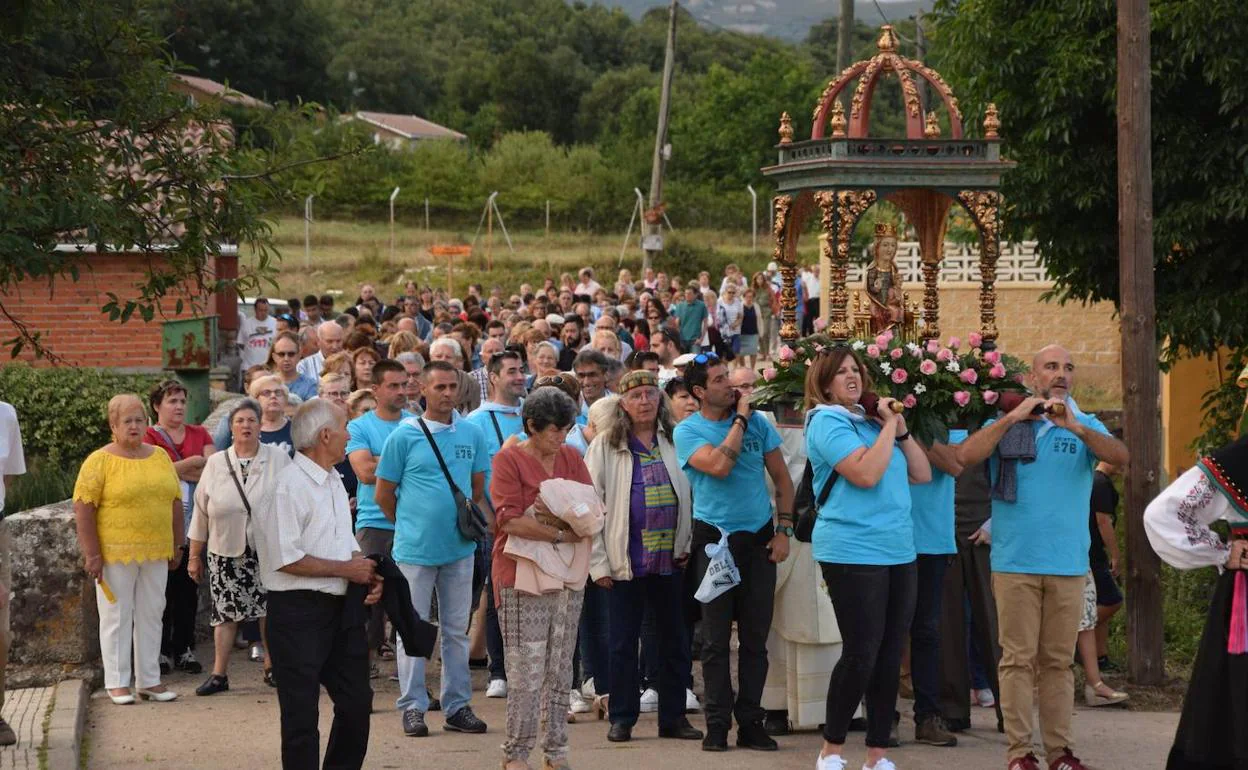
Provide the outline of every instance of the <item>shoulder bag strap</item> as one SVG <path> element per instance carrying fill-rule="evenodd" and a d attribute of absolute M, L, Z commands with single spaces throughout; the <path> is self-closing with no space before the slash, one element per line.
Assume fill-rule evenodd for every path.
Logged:
<path fill-rule="evenodd" d="M 834 484 L 840 476 L 833 466 L 828 478 L 822 488 L 816 500 L 816 511 L 824 505 L 829 497 Z M 861 435 L 856 424 L 851 423 L 851 427 L 853 427 L 856 434 L 861 438 Z"/>
<path fill-rule="evenodd" d="M 176 461 L 180 461 L 184 459 L 178 450 L 170 435 L 159 425 L 155 425 L 153 428 L 166 446 L 172 451 L 176 458 Z"/>
<path fill-rule="evenodd" d="M 489 414 L 491 420 L 500 446 L 503 444 L 504 440 L 496 415 L 492 410 Z"/>
<path fill-rule="evenodd" d="M 453 492 L 457 492 L 462 496 L 463 494 L 455 482 L 440 452 L 440 450 L 422 417 L 417 420 L 421 427 L 431 446 L 433 452 L 445 477 Z"/>
<path fill-rule="evenodd" d="M 243 502 L 249 518 L 252 516 L 252 510 L 247 496 L 240 480 L 228 455 L 228 450 L 226 450 L 225 460 L 231 477 Z"/>

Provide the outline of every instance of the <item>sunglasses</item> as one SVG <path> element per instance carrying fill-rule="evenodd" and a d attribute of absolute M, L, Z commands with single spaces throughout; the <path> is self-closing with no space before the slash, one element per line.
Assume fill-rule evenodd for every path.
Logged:
<path fill-rule="evenodd" d="M 693 363 L 701 365 L 704 365 L 710 362 L 715 362 L 719 361 L 719 356 L 713 352 L 707 352 L 705 353 L 700 353 L 693 358 Z"/>

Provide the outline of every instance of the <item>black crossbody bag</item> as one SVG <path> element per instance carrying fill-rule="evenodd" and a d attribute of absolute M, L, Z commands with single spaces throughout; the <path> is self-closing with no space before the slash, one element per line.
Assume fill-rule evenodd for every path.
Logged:
<path fill-rule="evenodd" d="M 818 515 L 819 510 L 826 502 L 840 474 L 833 467 L 828 478 L 815 499 L 813 487 L 813 468 L 811 462 L 807 460 L 802 477 L 797 488 L 795 498 L 795 509 L 800 513 L 794 528 L 794 537 L 801 542 L 808 543 L 812 541 L 813 531 Z M 854 426 L 855 434 L 859 430 Z"/>
<path fill-rule="evenodd" d="M 471 499 L 465 496 L 454 481 L 435 441 L 424 420 L 421 417 L 418 421 L 430 445 L 453 495 L 456 507 L 456 521 L 459 532 L 466 539 L 475 542 L 483 541 L 488 536 L 488 521 L 478 505 Z"/>

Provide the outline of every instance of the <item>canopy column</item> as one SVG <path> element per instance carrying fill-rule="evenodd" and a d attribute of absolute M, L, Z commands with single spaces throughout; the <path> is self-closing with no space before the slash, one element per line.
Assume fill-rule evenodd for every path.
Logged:
<path fill-rule="evenodd" d="M 980 235 L 980 263 L 981 285 L 979 298 L 981 333 L 985 350 L 994 349 L 998 334 L 995 318 L 995 293 L 996 267 L 1000 252 L 1000 234 L 999 211 L 1001 196 L 996 190 L 963 190 L 957 196 L 976 224 Z"/>

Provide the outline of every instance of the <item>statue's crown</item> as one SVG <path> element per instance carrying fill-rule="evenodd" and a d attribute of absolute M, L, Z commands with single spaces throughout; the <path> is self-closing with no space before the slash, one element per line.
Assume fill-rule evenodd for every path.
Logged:
<path fill-rule="evenodd" d="M 896 238 L 898 234 L 897 226 L 890 223 L 877 223 L 875 226 L 875 238 L 887 237 Z"/>

